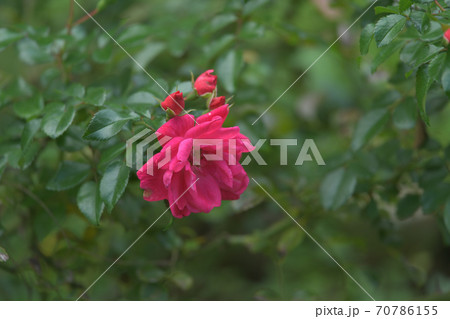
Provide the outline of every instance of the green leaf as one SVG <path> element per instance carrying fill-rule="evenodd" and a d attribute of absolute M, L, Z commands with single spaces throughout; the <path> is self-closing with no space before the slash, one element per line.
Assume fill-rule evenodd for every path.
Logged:
<path fill-rule="evenodd" d="M 437 56 L 433 58 L 429 65 L 428 72 L 428 76 L 429 74 L 430 81 L 435 81 L 441 76 L 444 65 L 446 58 L 446 54 L 438 54 Z"/>
<path fill-rule="evenodd" d="M 48 109 L 42 121 L 42 128 L 45 133 L 50 137 L 54 139 L 61 135 L 65 132 L 72 122 L 75 116 L 75 108 L 72 106 L 67 106 L 61 103 L 57 103 L 55 102 L 48 106 Z"/>
<path fill-rule="evenodd" d="M 429 126 L 429 119 L 426 110 L 426 100 L 427 94 L 431 84 L 427 72 L 426 68 L 427 67 L 423 66 L 418 69 L 416 76 L 416 97 L 419 108 L 419 112 L 424 122 Z"/>
<path fill-rule="evenodd" d="M 346 202 L 350 197 L 353 193 L 356 185 L 356 176 L 351 172 L 343 168 L 340 168 L 328 174 L 323 181 L 320 188 L 320 192 L 321 202 L 324 208 L 328 210 L 334 210 L 338 208 Z"/>
<path fill-rule="evenodd" d="M 133 94 L 128 98 L 126 103 L 129 108 L 138 113 L 148 118 L 151 118 L 151 108 L 154 106 L 159 104 L 159 103 L 154 96 L 154 95 L 148 92 L 144 91 L 140 91 Z"/>
<path fill-rule="evenodd" d="M 110 138 L 120 132 L 122 128 L 129 120 L 134 118 L 129 116 L 125 117 L 112 110 L 101 110 L 95 114 L 93 118 L 89 124 L 84 134 L 83 138 L 90 140 L 105 140 Z"/>
<path fill-rule="evenodd" d="M 235 84 L 240 70 L 242 65 L 242 54 L 235 50 L 231 50 L 218 60 L 216 70 L 219 77 L 223 86 L 228 92 L 233 93 L 235 92 Z"/>
<path fill-rule="evenodd" d="M 1 51 L 6 47 L 16 41 L 22 38 L 23 36 L 22 34 L 11 31 L 5 28 L 0 28 L 0 51 Z"/>
<path fill-rule="evenodd" d="M 436 185 L 432 187 L 425 189 L 422 198 L 422 205 L 424 214 L 430 214 L 440 210 L 445 204 L 446 201 L 450 192 L 450 185 L 445 183 L 441 183 L 440 185 Z"/>
<path fill-rule="evenodd" d="M 358 122 L 355 130 L 353 134 L 353 139 L 351 145 L 352 149 L 356 151 L 364 145 L 372 138 L 381 131 L 388 119 L 388 112 L 387 107 L 383 109 L 379 109 L 373 110 L 364 115 Z"/>
<path fill-rule="evenodd" d="M 427 44 L 421 41 L 417 40 L 409 43 L 404 47 L 401 53 L 400 58 L 403 62 L 412 65 L 413 67 L 417 67 L 424 63 L 425 63 L 431 60 L 437 55 L 438 55 L 441 50 L 441 48 L 433 45 Z"/>
<path fill-rule="evenodd" d="M 363 29 L 360 38 L 360 51 L 361 55 L 364 55 L 368 53 L 370 45 L 374 36 L 374 28 L 375 28 L 374 24 L 367 24 Z"/>
<path fill-rule="evenodd" d="M 119 143 L 121 144 L 114 145 L 107 149 L 103 151 L 98 165 L 99 169 L 102 170 L 113 160 L 117 158 L 118 156 L 124 152 L 126 148 L 126 144 L 124 143 Z"/>
<path fill-rule="evenodd" d="M 66 93 L 69 96 L 79 98 L 83 98 L 85 93 L 85 89 L 84 86 L 78 83 L 74 83 L 67 88 Z"/>
<path fill-rule="evenodd" d="M 410 217 L 417 211 L 421 204 L 419 195 L 415 195 L 409 194 L 404 197 L 398 202 L 397 209 L 397 217 L 402 220 Z"/>
<path fill-rule="evenodd" d="M 3 247 L 0 246 L 0 262 L 4 262 L 8 261 L 9 257 L 6 251 Z"/>
<path fill-rule="evenodd" d="M 249 0 L 251 1 L 247 1 L 244 6 L 242 12 L 245 17 L 253 12 L 258 8 L 263 5 L 269 2 L 269 0 Z"/>
<path fill-rule="evenodd" d="M 396 14 L 400 14 L 399 9 L 393 6 L 383 7 L 385 6 L 376 6 L 374 9 L 376 15 L 387 13 Z"/>
<path fill-rule="evenodd" d="M 380 19 L 376 24 L 374 30 L 374 37 L 378 47 L 382 47 L 387 45 L 393 41 L 403 29 L 406 23 L 406 17 L 396 14 L 392 14 L 387 16 Z"/>
<path fill-rule="evenodd" d="M 101 197 L 105 203 L 107 208 L 110 213 L 115 205 L 122 195 L 127 185 L 129 176 L 129 168 L 121 161 L 117 161 L 112 163 L 107 167 L 103 176 L 100 183 L 100 191 Z"/>
<path fill-rule="evenodd" d="M 152 61 L 162 52 L 163 52 L 166 47 L 165 43 L 159 42 L 152 42 L 148 44 L 143 48 L 143 49 L 136 54 L 135 58 L 141 66 L 145 68 L 148 64 Z M 142 72 L 142 69 L 135 63 L 134 62 L 133 67 L 134 71 L 141 72 Z"/>
<path fill-rule="evenodd" d="M 78 192 L 77 197 L 77 204 L 80 210 L 91 223 L 95 225 L 99 225 L 100 219 L 102 215 L 104 208 L 104 204 L 100 196 L 99 188 L 97 184 L 92 181 L 88 181 L 81 186 Z"/>
<path fill-rule="evenodd" d="M 411 96 L 396 106 L 396 107 L 393 113 L 393 122 L 395 126 L 399 129 L 403 130 L 408 129 L 415 127 L 417 119 L 417 113 L 416 102 Z"/>
<path fill-rule="evenodd" d="M 14 107 L 13 107 L 15 112 L 19 117 L 27 119 L 36 116 L 40 114 L 44 108 L 44 101 L 41 95 L 37 95 L 32 98 L 28 100 L 22 101 L 15 103 Z"/>
<path fill-rule="evenodd" d="M 220 14 L 215 16 L 210 22 L 210 23 L 205 25 L 205 29 L 208 33 L 212 33 L 217 31 L 230 24 L 236 21 L 237 19 L 236 15 L 231 13 L 223 13 L 225 14 Z"/>
<path fill-rule="evenodd" d="M 103 88 L 89 88 L 84 99 L 84 103 L 91 104 L 97 106 L 103 106 L 106 99 L 107 94 L 105 89 Z"/>
<path fill-rule="evenodd" d="M 372 73 L 375 72 L 379 65 L 380 65 L 384 62 L 389 58 L 403 46 L 404 42 L 402 41 L 395 41 L 380 49 L 372 62 L 371 69 Z"/>
<path fill-rule="evenodd" d="M 99 48 L 93 52 L 92 59 L 96 62 L 102 64 L 109 63 L 111 60 L 113 47 L 114 46 L 110 43 L 103 47 Z"/>
<path fill-rule="evenodd" d="M 448 199 L 444 208 L 443 215 L 444 223 L 448 232 L 450 233 L 450 199 Z"/>
<path fill-rule="evenodd" d="M 48 49 L 44 48 L 40 46 L 33 40 L 28 38 L 21 40 L 18 44 L 19 58 L 27 64 L 32 65 L 48 63 L 54 60 Z"/>
<path fill-rule="evenodd" d="M 450 63 L 447 63 L 444 70 L 442 74 L 441 80 L 443 88 L 445 92 L 449 97 L 450 95 Z"/>
<path fill-rule="evenodd" d="M 72 188 L 84 181 L 89 175 L 90 171 L 90 165 L 84 163 L 68 161 L 64 161 L 60 166 L 58 170 L 51 180 L 47 183 L 47 189 L 52 190 L 58 191 L 65 190 Z"/>
<path fill-rule="evenodd" d="M 20 158 L 18 162 L 19 166 L 23 170 L 29 167 L 35 158 L 41 146 L 37 143 L 35 143 L 30 145 L 30 146 L 23 150 Z"/>
<path fill-rule="evenodd" d="M 403 12 L 410 8 L 413 3 L 413 1 L 411 0 L 400 0 L 399 3 L 399 11 L 402 12 Z"/>
<path fill-rule="evenodd" d="M 32 142 L 33 138 L 39 129 L 41 125 L 41 120 L 39 119 L 34 119 L 30 121 L 25 125 L 21 138 L 21 146 L 22 150 L 23 150 L 27 149 L 31 142 Z"/>

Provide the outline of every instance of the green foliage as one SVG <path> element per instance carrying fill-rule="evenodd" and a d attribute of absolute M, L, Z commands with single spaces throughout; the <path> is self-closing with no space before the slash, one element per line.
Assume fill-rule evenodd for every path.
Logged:
<path fill-rule="evenodd" d="M 74 300 L 144 232 L 148 231 L 82 298 L 90 300 L 261 300 L 368 299 L 365 295 L 253 181 L 239 200 L 224 203 L 209 214 L 196 214 L 180 220 L 172 217 L 164 202 L 144 202 L 135 168 L 126 167 L 126 141 L 146 128 L 153 132 L 167 120 L 159 105 L 169 92 L 182 91 L 192 107 L 188 111 L 198 115 L 204 111 L 204 101 L 195 97 L 190 78 L 214 67 L 220 95 L 234 95 L 226 126 L 237 126 L 252 139 L 298 138 L 298 146 L 288 146 L 288 165 L 279 165 L 279 151 L 265 143 L 259 151 L 269 165 L 259 167 L 253 159 L 245 168 L 309 233 L 339 260 L 345 261 L 351 274 L 379 300 L 449 298 L 448 249 L 450 242 L 450 118 L 448 98 L 450 94 L 450 57 L 442 35 L 450 23 L 449 1 L 439 1 L 447 10 L 442 12 L 433 1 L 383 0 L 323 55 L 330 45 L 373 1 L 338 1 L 325 8 L 316 1 L 223 0 L 186 2 L 181 0 L 129 1 L 79 1 L 117 42 L 119 46 L 75 5 L 72 18 L 69 1 L 48 0 L 44 6 L 33 0 L 26 2 L 7 0 L 0 3 L 0 274 L 1 300 Z M 305 139 L 313 139 L 327 164 L 323 167 L 307 161 L 299 167 L 293 164 Z M 255 125 L 251 125 L 284 91 L 285 93 Z M 286 92 L 287 88 L 307 70 L 303 77 Z"/>

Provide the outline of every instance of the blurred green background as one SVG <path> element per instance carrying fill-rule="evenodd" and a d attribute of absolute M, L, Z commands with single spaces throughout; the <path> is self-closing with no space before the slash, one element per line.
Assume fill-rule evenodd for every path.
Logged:
<path fill-rule="evenodd" d="M 377 20 L 373 7 L 254 126 L 250 125 L 372 3 L 366 0 L 344 1 L 311 0 L 307 1 L 230 0 L 206 1 L 156 0 L 100 1 L 103 6 L 94 18 L 169 91 L 212 67 L 219 78 L 219 95 L 234 96 L 227 126 L 238 125 L 252 140 L 278 138 L 298 139 L 300 145 L 289 147 L 288 166 L 279 165 L 279 148 L 265 143 L 260 152 L 269 165 L 257 166 L 253 160 L 246 168 L 250 177 L 256 179 L 377 300 L 406 300 L 449 299 L 450 295 L 450 147 L 450 111 L 447 97 L 436 83 L 430 90 L 428 101 L 430 126 L 425 129 L 414 111 L 356 123 L 372 109 L 393 110 L 392 105 L 409 97 L 414 89 L 414 79 L 403 76 L 408 71 L 397 51 L 373 74 L 370 66 L 378 49 L 372 43 L 367 56 L 360 56 L 359 38 L 362 27 Z M 85 14 L 75 3 L 71 20 L 70 0 L 1 0 L 0 7 L 0 254 L 9 260 L 0 263 L 0 300 L 75 300 L 165 209 L 164 202 L 145 202 L 134 169 L 117 185 L 125 190 L 110 214 L 105 209 L 98 224 L 80 211 L 79 184 L 98 185 L 111 163 L 124 161 L 125 140 L 148 125 L 158 127 L 164 120 L 155 98 L 164 99 L 164 92 L 91 20 L 79 21 Z M 225 203 L 208 214 L 195 214 L 179 220 L 165 214 L 82 298 L 88 300 L 367 300 L 368 296 L 252 181 L 240 200 Z M 142 114 L 143 121 L 124 120 L 115 136 L 103 141 L 92 141 L 82 137 L 94 113 L 103 109 Z M 294 166 L 304 139 L 314 139 L 327 165 L 319 166 L 314 162 Z M 90 12 L 100 4 L 94 0 L 76 0 Z M 396 5 L 396 1 L 379 1 L 379 5 Z M 66 176 L 60 165 L 69 162 Z M 60 126 L 50 126 L 55 117 Z"/>

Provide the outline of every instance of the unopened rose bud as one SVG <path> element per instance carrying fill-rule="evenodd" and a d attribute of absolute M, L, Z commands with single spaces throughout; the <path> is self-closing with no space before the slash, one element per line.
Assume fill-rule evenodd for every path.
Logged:
<path fill-rule="evenodd" d="M 209 106 L 210 110 L 213 110 L 217 108 L 226 104 L 226 100 L 225 96 L 219 96 L 221 97 L 216 97 L 212 99 Z"/>
<path fill-rule="evenodd" d="M 449 42 L 450 44 L 450 29 L 447 29 L 447 32 L 446 30 L 443 36 L 444 40 L 448 46 Z"/>
<path fill-rule="evenodd" d="M 161 103 L 161 107 L 166 111 L 169 110 L 173 112 L 176 115 L 180 114 L 184 109 L 185 103 L 182 92 L 178 91 L 171 94 Z"/>
<path fill-rule="evenodd" d="M 208 93 L 212 93 L 215 89 L 217 84 L 217 77 L 218 76 L 210 74 L 214 72 L 213 68 L 203 73 L 196 79 L 194 83 L 194 87 L 198 94 L 201 96 Z"/>

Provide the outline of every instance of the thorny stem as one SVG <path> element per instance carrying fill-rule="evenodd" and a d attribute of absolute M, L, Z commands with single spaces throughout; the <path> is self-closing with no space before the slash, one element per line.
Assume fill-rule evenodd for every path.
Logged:
<path fill-rule="evenodd" d="M 435 4 L 440 8 L 440 10 L 444 12 L 445 11 L 446 11 L 443 7 L 438 1 L 439 0 L 434 0 Z"/>

